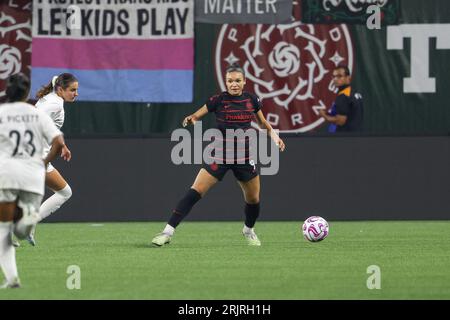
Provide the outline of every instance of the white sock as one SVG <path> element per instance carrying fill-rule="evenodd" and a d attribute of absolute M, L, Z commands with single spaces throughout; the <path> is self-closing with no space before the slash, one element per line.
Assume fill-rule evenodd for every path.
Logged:
<path fill-rule="evenodd" d="M 13 283 L 18 277 L 18 273 L 16 263 L 15 253 L 15 249 L 12 243 L 12 238 L 11 240 L 13 223 L 11 222 L 0 222 L 0 266 L 3 272 L 8 283 Z"/>
<path fill-rule="evenodd" d="M 254 233 L 254 229 L 253 228 L 249 228 L 245 225 L 244 224 L 243 232 L 247 234 L 250 233 Z"/>
<path fill-rule="evenodd" d="M 173 236 L 175 229 L 176 228 L 174 228 L 168 224 L 167 224 L 164 230 L 163 229 L 163 233 L 168 234 L 171 236 Z"/>
<path fill-rule="evenodd" d="M 55 192 L 55 194 L 50 197 L 44 202 L 42 204 L 39 211 L 40 221 L 41 221 L 57 210 L 72 196 L 72 192 L 71 187 L 67 184 L 64 188 L 60 190 Z"/>

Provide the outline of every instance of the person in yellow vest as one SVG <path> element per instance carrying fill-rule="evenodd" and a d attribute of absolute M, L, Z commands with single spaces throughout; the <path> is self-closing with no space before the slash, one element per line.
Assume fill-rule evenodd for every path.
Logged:
<path fill-rule="evenodd" d="M 349 68 L 346 66 L 338 66 L 333 72 L 333 80 L 334 84 L 339 90 L 338 95 L 329 112 L 320 109 L 320 114 L 330 125 L 328 131 L 331 132 L 361 132 L 363 129 L 363 102 L 362 95 L 353 88 L 351 86 L 351 76 Z"/>

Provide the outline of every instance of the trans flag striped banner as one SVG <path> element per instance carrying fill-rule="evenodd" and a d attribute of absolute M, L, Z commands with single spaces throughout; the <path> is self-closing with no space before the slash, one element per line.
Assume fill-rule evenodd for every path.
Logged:
<path fill-rule="evenodd" d="M 79 100 L 88 101 L 166 102 L 192 102 L 193 96 L 194 42 L 194 0 L 159 0 L 147 1 L 125 0 L 84 0 L 66 1 L 43 0 L 33 0 L 33 8 L 32 69 L 31 74 L 33 98 L 40 88 L 51 80 L 53 76 L 65 72 L 73 73 L 79 81 Z"/>

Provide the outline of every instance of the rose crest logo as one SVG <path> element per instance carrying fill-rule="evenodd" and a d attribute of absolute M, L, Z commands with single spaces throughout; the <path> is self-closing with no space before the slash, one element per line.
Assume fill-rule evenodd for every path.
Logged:
<path fill-rule="evenodd" d="M 10 0 L 8 4 L 4 3 L 0 4 L 1 9 L 0 16 L 0 99 L 5 95 L 6 79 L 15 73 L 22 72 L 29 75 L 30 71 L 31 51 L 31 2 L 24 0 Z"/>
<path fill-rule="evenodd" d="M 337 89 L 334 85 L 332 79 L 332 70 L 339 65 L 348 65 L 351 72 L 354 66 L 352 41 L 346 25 L 320 25 L 304 24 L 300 22 L 300 8 L 298 4 L 294 8 L 294 16 L 291 24 L 269 25 L 223 25 L 216 41 L 215 62 L 217 79 L 221 90 L 227 90 L 223 78 L 223 73 L 227 66 L 236 63 L 243 67 L 246 74 L 246 89 L 258 95 L 264 105 L 262 110 L 267 120 L 274 128 L 284 132 L 306 132 L 312 130 L 322 124 L 324 120 L 319 114 L 319 109 L 328 109 L 331 105 L 335 98 Z"/>

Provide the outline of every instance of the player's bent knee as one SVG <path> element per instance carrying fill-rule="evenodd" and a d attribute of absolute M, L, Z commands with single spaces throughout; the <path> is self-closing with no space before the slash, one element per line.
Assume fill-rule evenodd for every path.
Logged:
<path fill-rule="evenodd" d="M 200 194 L 201 198 L 202 197 L 207 193 L 208 190 L 209 189 L 201 186 L 194 185 L 196 186 L 192 186 L 191 189 L 195 190 L 196 192 Z"/>
<path fill-rule="evenodd" d="M 246 203 L 251 204 L 256 204 L 260 202 L 259 196 L 247 196 L 246 199 Z"/>
<path fill-rule="evenodd" d="M 70 186 L 67 184 L 63 189 L 56 192 L 57 193 L 67 201 L 67 200 L 71 198 L 72 194 L 72 190 Z"/>

